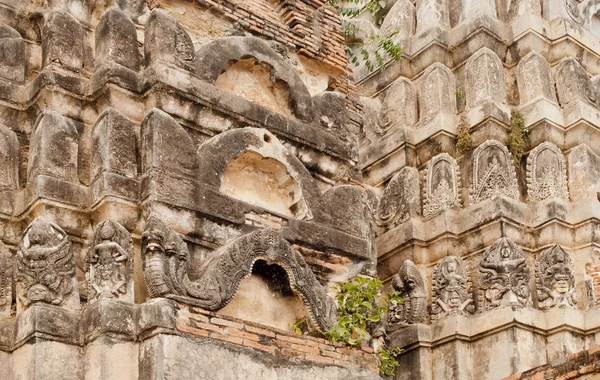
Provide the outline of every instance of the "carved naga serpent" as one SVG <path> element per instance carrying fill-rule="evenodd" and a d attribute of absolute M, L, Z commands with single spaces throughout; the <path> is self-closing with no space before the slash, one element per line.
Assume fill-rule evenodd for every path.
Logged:
<path fill-rule="evenodd" d="M 306 308 L 310 320 L 319 331 L 325 332 L 335 325 L 336 309 L 334 301 L 328 296 L 325 289 L 318 281 L 300 253 L 292 249 L 289 243 L 274 230 L 266 228 L 239 237 L 219 249 L 201 264 L 198 278 L 192 281 L 187 274 L 187 262 L 189 254 L 186 244 L 178 234 L 174 232 L 155 216 L 150 216 L 146 229 L 142 236 L 142 253 L 144 277 L 151 296 L 172 298 L 192 305 L 215 311 L 223 308 L 233 299 L 241 281 L 252 274 L 254 263 L 258 260 L 264 260 L 268 265 L 275 264 L 285 270 L 292 290 L 300 297 Z"/>

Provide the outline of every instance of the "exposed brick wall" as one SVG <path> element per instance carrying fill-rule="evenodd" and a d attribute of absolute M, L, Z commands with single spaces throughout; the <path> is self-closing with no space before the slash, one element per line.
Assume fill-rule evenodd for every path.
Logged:
<path fill-rule="evenodd" d="M 245 215 L 245 224 L 252 225 L 262 227 L 268 227 L 272 228 L 276 230 L 280 230 L 284 226 L 288 224 L 287 220 L 269 213 L 259 214 L 252 212 Z"/>
<path fill-rule="evenodd" d="M 209 8 L 231 22 L 236 22 L 250 32 L 279 42 L 296 50 L 299 55 L 323 64 L 335 77 L 330 87 L 347 95 L 347 106 L 354 111 L 360 111 L 358 92 L 353 80 L 352 69 L 347 59 L 344 48 L 345 39 L 341 25 L 341 18 L 334 8 L 327 6 L 326 0 L 186 0 Z M 151 8 L 160 7 L 161 0 L 152 0 Z"/>
<path fill-rule="evenodd" d="M 586 265 L 586 270 L 587 274 L 591 277 L 591 290 L 595 306 L 600 305 L 600 264 L 590 264 L 592 263 Z"/>
<path fill-rule="evenodd" d="M 184 333 L 215 339 L 277 355 L 324 364 L 367 369 L 378 373 L 378 367 L 376 357 L 371 348 L 363 347 L 356 349 L 349 349 L 340 343 L 331 343 L 324 339 L 303 335 L 298 335 L 278 329 L 214 313 L 197 308 L 180 305 L 176 326 L 178 330 Z"/>
<path fill-rule="evenodd" d="M 600 346 L 596 346 L 588 350 L 570 355 L 564 360 L 556 362 L 552 364 L 541 366 L 519 374 L 512 375 L 504 380 L 544 380 L 549 379 L 558 380 L 581 379 L 600 379 Z"/>

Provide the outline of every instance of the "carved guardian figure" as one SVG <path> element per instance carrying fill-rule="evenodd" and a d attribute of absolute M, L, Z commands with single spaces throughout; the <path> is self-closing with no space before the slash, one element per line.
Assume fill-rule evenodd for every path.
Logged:
<path fill-rule="evenodd" d="M 390 330 L 410 324 L 421 323 L 425 322 L 427 318 L 427 294 L 423 279 L 415 264 L 411 261 L 407 259 L 404 263 L 399 272 L 393 277 L 392 284 L 392 288 L 396 291 L 400 292 L 404 302 L 395 305 L 391 305 L 388 314 L 388 324 Z"/>
<path fill-rule="evenodd" d="M 322 332 L 328 331 L 334 324 L 336 313 L 336 305 L 319 283 L 300 253 L 292 249 L 289 243 L 273 230 L 263 229 L 244 235 L 223 246 L 202 263 L 198 271 L 198 277 L 192 281 L 188 276 L 187 268 L 188 250 L 186 244 L 178 234 L 174 232 L 156 217 L 150 216 L 146 229 L 142 236 L 142 253 L 144 277 L 152 297 L 167 297 L 210 310 L 217 311 L 226 306 L 233 298 L 241 281 L 251 275 L 254 263 L 258 260 L 264 260 L 269 265 L 276 264 L 286 271 L 292 289 L 300 298 L 306 307 L 308 316 L 315 327 Z"/>
<path fill-rule="evenodd" d="M 88 301 L 93 302 L 102 298 L 109 298 L 133 301 L 132 286 L 130 282 L 133 270 L 133 244 L 130 233 L 118 223 L 109 220 L 97 225 L 92 244 L 88 251 L 85 263 L 86 279 L 88 283 Z"/>
<path fill-rule="evenodd" d="M 544 310 L 556 307 L 565 308 L 570 307 L 575 308 L 578 300 L 578 296 L 576 292 L 574 275 L 573 274 L 573 264 L 570 257 L 558 244 L 542 252 L 537 262 L 535 272 L 538 304 L 539 308 Z"/>
<path fill-rule="evenodd" d="M 479 265 L 479 283 L 482 296 L 480 302 L 483 307 L 487 310 L 497 308 L 503 304 L 525 306 L 529 303 L 530 297 L 529 278 L 529 270 L 521 248 L 508 238 L 501 238 L 485 251 Z"/>
<path fill-rule="evenodd" d="M 470 199 L 472 204 L 478 203 L 496 196 L 505 196 L 514 199 L 519 199 L 519 194 L 515 169 L 512 160 L 512 156 L 505 145 L 495 140 L 487 140 L 477 148 L 473 154 L 473 172 Z"/>
<path fill-rule="evenodd" d="M 71 250 L 71 244 L 66 233 L 56 224 L 43 217 L 37 217 L 24 232 L 17 256 L 17 290 L 19 299 L 25 307 L 38 302 L 62 306 L 66 298 L 73 290 L 73 278 L 75 274 L 75 269 L 73 257 Z"/>
<path fill-rule="evenodd" d="M 471 282 L 463 262 L 459 257 L 453 256 L 448 256 L 440 261 L 434 268 L 432 288 L 432 306 L 431 311 L 433 319 L 440 319 L 449 315 L 472 313 L 474 310 L 473 299 L 471 293 Z"/>

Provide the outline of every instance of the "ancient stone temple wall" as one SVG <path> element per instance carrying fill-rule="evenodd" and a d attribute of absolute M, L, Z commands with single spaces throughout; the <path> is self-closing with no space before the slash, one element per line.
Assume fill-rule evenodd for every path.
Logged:
<path fill-rule="evenodd" d="M 406 302 L 390 312 L 388 329 L 391 345 L 404 348 L 395 379 L 499 379 L 523 372 L 522 378 L 579 378 L 593 378 L 598 327 L 599 249 L 597 234 L 599 215 L 600 119 L 598 98 L 599 51 L 598 6 L 597 1 L 559 0 L 466 0 L 398 2 L 384 11 L 384 26 L 395 21 L 407 31 L 394 37 L 404 48 L 404 59 L 388 63 L 385 71 L 369 73 L 363 66 L 354 71 L 367 115 L 360 139 L 360 164 L 373 220 L 378 274 L 390 287 L 403 292 Z M 366 35 L 379 33 L 378 26 L 366 20 L 358 25 Z M 573 363 L 559 367 L 568 357 Z"/>

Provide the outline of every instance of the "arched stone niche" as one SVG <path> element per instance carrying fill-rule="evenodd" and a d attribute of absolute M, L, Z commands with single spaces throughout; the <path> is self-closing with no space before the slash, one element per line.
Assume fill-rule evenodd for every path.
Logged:
<path fill-rule="evenodd" d="M 299 219 L 311 219 L 320 212 L 321 196 L 314 180 L 308 171 L 297 158 L 290 153 L 273 134 L 264 129 L 254 128 L 245 128 L 226 132 L 210 139 L 198 148 L 199 166 L 199 181 L 218 188 L 220 192 L 231 197 L 283 215 Z"/>
<path fill-rule="evenodd" d="M 247 100 L 258 104 L 277 112 L 304 120 L 310 120 L 314 117 L 312 112 L 313 104 L 309 91 L 294 70 L 264 41 L 255 37 L 236 37 L 220 38 L 205 45 L 196 52 L 196 74 L 202 79 Z"/>

